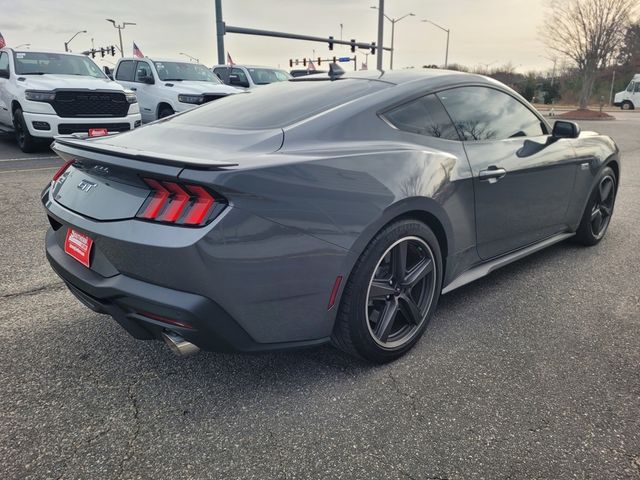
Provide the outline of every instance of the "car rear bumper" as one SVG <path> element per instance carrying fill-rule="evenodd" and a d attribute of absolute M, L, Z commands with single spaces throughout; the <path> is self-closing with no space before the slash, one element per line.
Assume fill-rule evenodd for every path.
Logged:
<path fill-rule="evenodd" d="M 137 113 L 130 114 L 124 117 L 92 118 L 81 118 L 79 117 L 63 118 L 53 114 L 22 112 L 30 134 L 35 137 L 52 138 L 59 134 L 66 134 L 82 132 L 86 134 L 89 128 L 106 128 L 111 133 L 120 132 L 134 129 L 141 125 L 141 115 Z"/>
<path fill-rule="evenodd" d="M 171 331 L 204 350 L 217 351 L 234 351 L 251 352 L 281 350 L 314 346 L 326 343 L 328 338 L 291 342 L 259 343 L 216 302 L 203 296 L 156 285 L 121 274 L 105 277 L 85 267 L 66 254 L 60 246 L 52 228 L 46 234 L 46 256 L 53 269 L 66 284 L 70 291 L 85 305 L 96 312 L 110 315 L 128 332 L 134 337 L 141 340 L 161 339 L 162 332 Z M 176 322 L 168 324 L 166 320 Z"/>

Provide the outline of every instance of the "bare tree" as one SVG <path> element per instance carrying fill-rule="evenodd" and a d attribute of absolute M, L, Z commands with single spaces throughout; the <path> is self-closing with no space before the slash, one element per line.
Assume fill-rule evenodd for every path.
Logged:
<path fill-rule="evenodd" d="M 638 4 L 637 0 L 549 0 L 549 13 L 547 23 L 541 28 L 545 43 L 551 49 L 570 58 L 576 65 L 582 77 L 582 84 L 579 100 L 579 109 L 586 109 L 592 90 L 597 71 L 607 65 L 616 54 L 621 45 L 632 15 Z"/>

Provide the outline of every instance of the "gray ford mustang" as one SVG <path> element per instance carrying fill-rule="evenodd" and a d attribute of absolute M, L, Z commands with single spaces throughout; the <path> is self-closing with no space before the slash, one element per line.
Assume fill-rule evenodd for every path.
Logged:
<path fill-rule="evenodd" d="M 46 236 L 46 252 L 51 265 L 81 302 L 96 312 L 109 314 L 137 339 L 163 339 L 181 355 L 199 350 L 256 351 L 313 346 L 329 342 L 349 353 L 377 363 L 393 360 L 409 350 L 421 338 L 441 296 L 500 267 L 569 237 L 587 246 L 601 241 L 611 220 L 620 173 L 619 150 L 610 137 L 582 131 L 572 122 L 556 121 L 553 129 L 533 107 L 506 86 L 482 76 L 433 70 L 305 77 L 238 94 L 120 135 L 90 138 L 58 137 L 53 148 L 66 162 L 41 195 L 51 226 Z"/>

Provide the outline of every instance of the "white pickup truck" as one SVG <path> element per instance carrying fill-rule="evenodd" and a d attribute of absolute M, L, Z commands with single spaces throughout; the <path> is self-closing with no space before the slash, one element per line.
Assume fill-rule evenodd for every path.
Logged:
<path fill-rule="evenodd" d="M 614 98 L 614 105 L 620 107 L 624 110 L 632 110 L 636 108 L 640 108 L 640 74 L 635 74 L 631 81 L 625 90 L 617 93 Z"/>
<path fill-rule="evenodd" d="M 25 152 L 32 152 L 56 135 L 82 132 L 88 133 L 90 129 L 106 129 L 109 133 L 129 130 L 141 125 L 141 118 L 135 93 L 110 80 L 93 61 L 84 55 L 33 51 L 17 51 L 11 48 L 2 48 L 0 52 L 0 130 L 14 131 L 19 147 Z"/>
<path fill-rule="evenodd" d="M 146 58 L 124 58 L 119 60 L 115 68 L 114 80 L 123 86 L 134 91 L 137 95 L 143 122 L 148 122 L 190 109 L 199 105 L 242 91 L 236 88 L 225 85 L 204 65 L 173 60 L 165 60 Z"/>

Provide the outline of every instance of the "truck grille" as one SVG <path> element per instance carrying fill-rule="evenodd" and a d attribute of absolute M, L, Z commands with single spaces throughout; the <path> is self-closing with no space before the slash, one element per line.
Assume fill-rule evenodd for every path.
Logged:
<path fill-rule="evenodd" d="M 89 129 L 98 128 L 106 128 L 110 132 L 121 132 L 130 130 L 130 125 L 127 123 L 95 123 L 93 124 L 59 124 L 58 129 L 59 134 L 87 133 Z"/>
<path fill-rule="evenodd" d="M 205 94 L 203 95 L 204 99 L 203 103 L 207 103 L 211 101 L 219 99 L 227 96 L 227 94 Z"/>
<path fill-rule="evenodd" d="M 125 117 L 129 109 L 129 105 L 123 92 L 78 91 L 57 91 L 54 99 L 51 103 L 58 116 L 67 118 L 72 117 Z"/>

